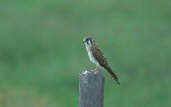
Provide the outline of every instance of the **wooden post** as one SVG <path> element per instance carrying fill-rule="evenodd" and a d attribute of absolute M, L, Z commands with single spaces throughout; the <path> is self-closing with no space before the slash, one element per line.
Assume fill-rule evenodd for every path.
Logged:
<path fill-rule="evenodd" d="M 103 107 L 104 105 L 104 76 L 98 71 L 90 71 L 84 70 L 86 71 L 81 72 L 79 76 L 79 107 Z"/>

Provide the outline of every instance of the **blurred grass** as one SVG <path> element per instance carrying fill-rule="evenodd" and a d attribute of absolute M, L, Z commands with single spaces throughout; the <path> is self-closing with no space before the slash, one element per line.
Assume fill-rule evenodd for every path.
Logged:
<path fill-rule="evenodd" d="M 170 100 L 171 96 L 170 76 L 171 62 L 171 2 L 168 0 L 131 0 L 127 1 L 125 0 L 96 0 L 92 1 L 88 0 L 84 1 L 47 0 L 37 0 L 25 1 L 17 0 L 13 1 L 7 0 L 1 0 L 0 3 L 0 84 L 0 107 L 21 107 L 25 106 L 32 107 L 73 107 L 78 106 L 78 73 L 84 69 L 94 67 L 94 65 L 89 62 L 87 54 L 82 43 L 82 38 L 86 35 L 92 35 L 103 50 L 109 61 L 113 69 L 115 69 L 121 80 L 121 87 L 113 86 L 113 82 L 107 73 L 103 72 L 106 78 L 105 87 L 105 107 L 111 107 L 115 106 L 120 107 L 167 107 L 171 106 Z"/>

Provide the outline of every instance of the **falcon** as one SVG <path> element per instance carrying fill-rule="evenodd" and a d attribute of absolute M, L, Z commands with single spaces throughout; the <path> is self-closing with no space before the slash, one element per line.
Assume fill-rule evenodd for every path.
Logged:
<path fill-rule="evenodd" d="M 118 84 L 120 84 L 119 80 L 117 76 L 112 70 L 107 61 L 102 51 L 99 47 L 95 42 L 95 40 L 91 37 L 85 37 L 84 39 L 83 37 L 83 42 L 85 46 L 88 53 L 88 54 L 90 61 L 96 65 L 96 68 L 92 70 L 95 71 L 99 70 L 100 67 L 104 68 L 111 76 L 117 83 Z"/>

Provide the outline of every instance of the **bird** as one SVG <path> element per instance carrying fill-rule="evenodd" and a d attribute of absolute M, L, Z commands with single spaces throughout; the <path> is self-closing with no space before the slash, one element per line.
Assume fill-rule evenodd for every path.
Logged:
<path fill-rule="evenodd" d="M 111 76 L 116 82 L 119 86 L 120 84 L 119 80 L 117 76 L 112 70 L 107 61 L 107 60 L 102 51 L 96 43 L 94 39 L 90 36 L 85 37 L 83 38 L 83 42 L 85 46 L 88 53 L 88 54 L 90 61 L 96 65 L 96 68 L 90 71 L 96 71 L 100 69 L 100 68 L 104 68 Z"/>

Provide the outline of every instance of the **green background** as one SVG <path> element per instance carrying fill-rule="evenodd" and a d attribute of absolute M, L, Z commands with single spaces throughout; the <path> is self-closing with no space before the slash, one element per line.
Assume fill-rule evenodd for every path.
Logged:
<path fill-rule="evenodd" d="M 117 86 L 108 74 L 102 70 L 101 70 L 105 77 L 105 96 L 104 103 L 105 107 L 171 107 L 171 42 L 171 0 L 1 0 L 0 3 L 0 107 L 78 107 L 78 74 L 83 70 L 95 67 L 95 65 L 90 62 L 84 46 L 82 43 L 82 38 L 87 35 L 91 35 L 103 50 L 112 68 L 118 75 L 120 79 L 121 85 Z"/>

